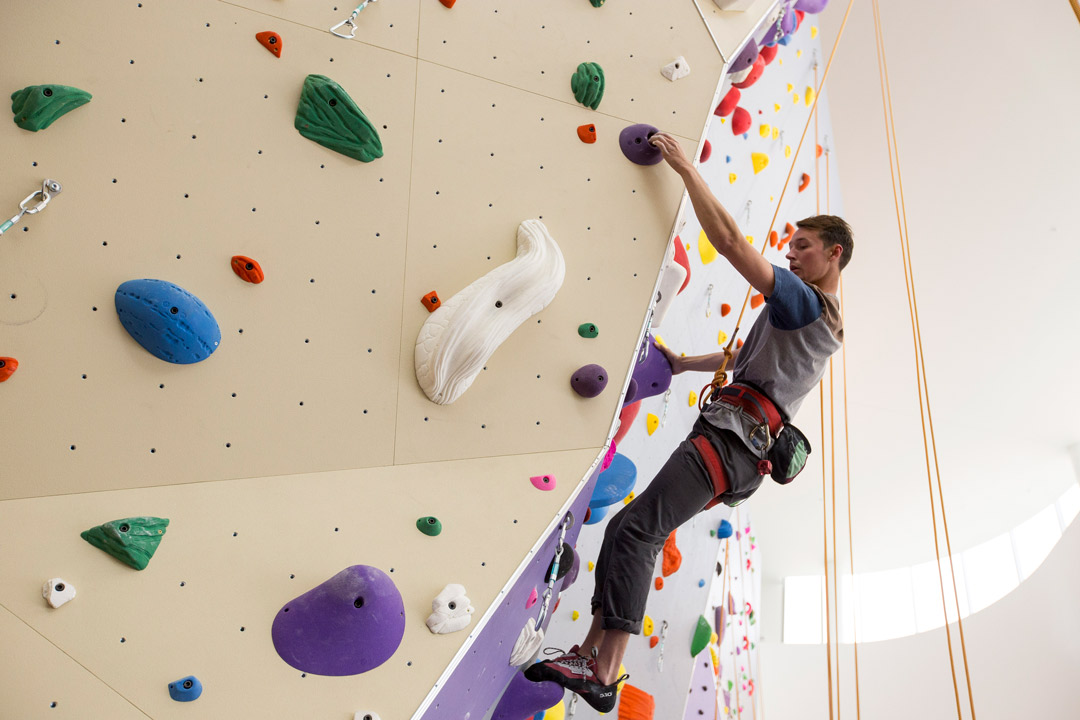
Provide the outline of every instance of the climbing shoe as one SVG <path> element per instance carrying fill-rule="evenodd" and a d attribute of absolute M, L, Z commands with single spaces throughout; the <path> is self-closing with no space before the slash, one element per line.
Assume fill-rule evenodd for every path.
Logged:
<path fill-rule="evenodd" d="M 525 677 L 534 682 L 551 681 L 579 695 L 592 707 L 600 712 L 609 712 L 614 708 L 617 700 L 617 684 L 629 676 L 624 675 L 611 685 L 601 685 L 596 674 L 596 649 L 594 648 L 590 657 L 583 657 L 576 653 L 579 647 L 575 645 L 568 654 L 553 648 L 546 649 L 545 654 L 563 653 L 553 659 L 536 663 L 524 671 Z"/>

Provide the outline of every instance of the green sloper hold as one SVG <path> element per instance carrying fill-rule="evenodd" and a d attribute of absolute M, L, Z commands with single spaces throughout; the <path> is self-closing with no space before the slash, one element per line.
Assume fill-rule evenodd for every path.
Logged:
<path fill-rule="evenodd" d="M 590 0 L 591 5 L 595 8 L 599 8 L 600 7 L 604 4 L 606 0 Z"/>
<path fill-rule="evenodd" d="M 571 86 L 576 99 L 580 103 L 595 110 L 601 102 L 604 93 L 605 81 L 603 69 L 597 63 L 584 62 L 578 65 L 576 73 L 571 77 Z"/>
<path fill-rule="evenodd" d="M 145 569 L 154 554 L 169 523 L 169 519 L 147 516 L 122 519 L 111 521 L 82 532 L 81 537 L 89 543 L 137 570 Z"/>
<path fill-rule="evenodd" d="M 578 331 L 579 335 L 584 338 L 594 338 L 598 336 L 598 329 L 594 323 L 585 323 L 579 326 Z"/>
<path fill-rule="evenodd" d="M 305 137 L 330 149 L 367 163 L 383 156 L 382 143 L 374 126 L 345 91 L 334 81 L 322 75 L 310 74 L 305 79 L 294 123 L 294 127 Z"/>
<path fill-rule="evenodd" d="M 35 132 L 46 128 L 63 115 L 89 102 L 93 96 L 89 93 L 74 87 L 59 85 L 39 85 L 27 87 L 11 94 L 14 122 L 21 128 Z"/>
<path fill-rule="evenodd" d="M 417 519 L 416 524 L 417 528 L 423 533 L 430 536 L 438 536 L 442 530 L 441 522 L 435 516 L 427 516 Z"/>
<path fill-rule="evenodd" d="M 705 617 L 701 615 L 698 620 L 694 634 L 691 647 L 691 653 L 692 657 L 696 657 L 708 644 L 712 634 L 712 629 Z"/>

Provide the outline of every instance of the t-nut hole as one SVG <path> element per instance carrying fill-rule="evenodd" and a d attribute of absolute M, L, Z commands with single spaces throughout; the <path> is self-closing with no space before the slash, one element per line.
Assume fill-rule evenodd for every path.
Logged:
<path fill-rule="evenodd" d="M 174 306 L 170 308 L 170 313 L 175 315 L 179 313 L 178 307 Z"/>
<path fill-rule="evenodd" d="M 354 603 L 354 607 L 357 608 L 361 608 L 364 604 L 364 600 L 362 596 L 358 596 L 355 600 Z"/>
<path fill-rule="evenodd" d="M 270 37 L 269 39 L 269 43 L 272 45 L 277 43 L 277 38 L 275 37 Z"/>
<path fill-rule="evenodd" d="M 437 519 L 433 517 L 429 517 L 428 516 L 427 521 L 429 525 L 435 525 L 437 521 Z"/>
<path fill-rule="evenodd" d="M 127 533 L 130 529 L 129 525 L 125 523 L 125 524 L 120 525 L 119 530 L 119 531 L 123 533 Z"/>
<path fill-rule="evenodd" d="M 183 684 L 183 688 L 186 689 L 191 689 L 194 683 L 190 680 L 185 680 Z"/>
<path fill-rule="evenodd" d="M 448 603 L 448 609 L 451 610 L 455 610 L 457 606 L 455 602 L 452 601 Z"/>
<path fill-rule="evenodd" d="M 603 382 L 604 381 L 604 377 L 601 375 L 597 378 L 599 382 Z"/>
<path fill-rule="evenodd" d="M 245 265 L 245 269 L 249 271 L 253 269 L 254 267 L 255 266 L 251 263 L 246 263 Z"/>
<path fill-rule="evenodd" d="M 331 107 L 335 107 L 337 103 L 336 99 L 331 98 L 328 102 L 328 103 Z"/>
<path fill-rule="evenodd" d="M 636 144 L 640 144 L 642 141 L 643 140 L 639 137 L 640 138 L 635 138 L 635 142 Z"/>
<path fill-rule="evenodd" d="M 45 87 L 42 92 L 45 97 L 52 97 L 53 95 L 53 91 L 51 88 Z"/>
<path fill-rule="evenodd" d="M 62 592 L 64 591 L 66 587 L 64 583 L 59 583 L 54 586 L 54 590 L 57 592 Z"/>
<path fill-rule="evenodd" d="M 497 308 L 501 308 L 503 305 L 502 301 L 500 300 L 498 301 L 496 301 L 495 306 Z"/>
<path fill-rule="evenodd" d="M 680 64 L 678 63 L 676 63 L 675 66 L 676 69 L 680 68 Z"/>

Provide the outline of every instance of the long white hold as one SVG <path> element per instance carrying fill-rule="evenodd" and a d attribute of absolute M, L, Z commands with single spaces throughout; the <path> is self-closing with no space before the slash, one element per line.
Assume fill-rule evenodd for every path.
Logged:
<path fill-rule="evenodd" d="M 439 405 L 451 404 L 468 389 L 491 355 L 507 337 L 526 320 L 542 310 L 551 302 L 564 281 L 565 265 L 560 249 L 540 220 L 525 220 L 518 227 L 516 257 L 479 278 L 449 299 L 430 315 L 418 334 L 414 355 L 417 380 L 429 399 Z"/>

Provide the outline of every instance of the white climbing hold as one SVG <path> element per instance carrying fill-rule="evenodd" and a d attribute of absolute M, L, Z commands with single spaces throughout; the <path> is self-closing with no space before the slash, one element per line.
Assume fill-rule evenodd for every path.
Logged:
<path fill-rule="evenodd" d="M 517 233 L 517 255 L 513 260 L 494 269 L 442 303 L 440 307 L 430 314 L 418 333 L 414 354 L 414 363 L 418 382 L 429 399 L 440 405 L 450 404 L 468 389 L 492 354 L 506 338 L 526 320 L 542 310 L 551 302 L 564 281 L 565 265 L 560 249 L 540 220 L 526 220 L 520 224 Z"/>
<path fill-rule="evenodd" d="M 52 608 L 58 608 L 74 598 L 76 594 L 76 590 L 74 586 L 61 578 L 52 578 L 43 584 L 42 589 L 42 596 Z"/>
<path fill-rule="evenodd" d="M 474 608 L 470 605 L 470 601 L 463 586 L 459 584 L 448 584 L 435 598 L 432 602 L 432 612 L 426 620 L 427 627 L 432 633 L 443 634 L 459 631 L 469 625 Z"/>
<path fill-rule="evenodd" d="M 690 72 L 690 67 L 683 56 L 679 56 L 674 60 L 666 65 L 661 70 L 661 74 L 670 81 L 675 81 L 687 76 Z"/>
<path fill-rule="evenodd" d="M 535 656 L 543 642 L 544 636 L 544 630 L 535 628 L 535 618 L 530 617 L 521 631 L 516 641 L 510 657 L 509 664 L 515 667 L 523 665 Z"/>

